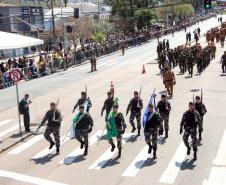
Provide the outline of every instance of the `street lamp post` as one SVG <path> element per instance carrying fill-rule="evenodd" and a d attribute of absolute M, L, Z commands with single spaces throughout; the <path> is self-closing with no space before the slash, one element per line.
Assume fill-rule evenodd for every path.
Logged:
<path fill-rule="evenodd" d="M 54 41 L 53 41 L 55 45 L 56 32 L 55 31 L 55 22 L 54 13 L 53 0 L 51 0 L 51 4 L 52 14 L 52 22 L 53 30 L 52 28 L 53 32 Z"/>

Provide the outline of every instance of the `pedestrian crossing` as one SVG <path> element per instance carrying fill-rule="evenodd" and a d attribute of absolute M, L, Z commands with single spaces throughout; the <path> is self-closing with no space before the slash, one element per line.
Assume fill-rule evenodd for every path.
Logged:
<path fill-rule="evenodd" d="M 203 181 L 203 185 L 226 185 L 226 180 L 225 176 L 226 172 L 226 158 L 225 160 L 226 152 L 226 128 L 223 133 L 222 139 L 214 160 L 212 161 L 213 167 L 211 168 L 209 178 Z M 180 172 L 181 168 L 186 156 L 186 149 L 183 142 L 181 141 L 175 151 L 171 158 L 169 156 L 169 161 L 163 169 L 157 183 L 164 184 L 174 184 Z M 123 166 L 122 172 L 119 176 L 130 178 L 137 176 L 142 169 L 146 162 L 152 158 L 152 154 L 148 154 L 148 146 L 143 143 L 144 146 L 138 151 L 134 155 L 134 157 L 131 161 L 127 162 L 126 166 Z M 113 160 L 114 160 L 117 154 L 118 150 L 116 149 L 111 153 L 111 146 L 103 151 L 97 158 L 98 159 L 92 161 L 88 161 L 89 165 L 86 170 L 93 170 L 97 171 L 104 170 L 106 165 Z M 42 134 L 40 135 L 36 135 L 22 143 L 17 146 L 8 152 L 8 155 L 18 157 L 19 155 L 29 151 L 32 147 L 36 147 L 41 142 L 45 142 L 46 145 L 48 144 L 45 140 Z M 70 147 L 71 153 L 59 156 L 57 163 L 61 165 L 71 165 L 77 159 L 83 155 L 84 149 L 80 149 L 80 145 L 74 149 Z M 101 130 L 98 130 L 89 137 L 89 147 L 91 152 L 97 148 L 99 140 L 101 136 L 106 134 L 106 130 L 103 134 Z M 48 145 L 32 156 L 31 158 L 32 160 L 44 159 L 50 155 L 55 154 L 55 146 L 49 151 Z M 125 133 L 122 138 L 122 145 L 125 145 L 134 140 L 135 135 L 131 133 Z M 16 126 L 11 127 L 0 133 L 0 138 L 2 137 L 11 131 L 18 128 L 17 124 Z M 60 138 L 61 142 L 61 148 L 63 148 L 65 143 L 69 142 L 70 138 L 65 135 Z M 14 120 L 7 120 L 0 122 L 0 126 L 3 126 L 13 121 Z M 127 153 L 123 152 L 123 157 Z M 157 159 L 154 163 L 158 163 Z M 89 160 L 88 156 L 86 160 Z M 160 143 L 160 140 L 157 142 Z"/>

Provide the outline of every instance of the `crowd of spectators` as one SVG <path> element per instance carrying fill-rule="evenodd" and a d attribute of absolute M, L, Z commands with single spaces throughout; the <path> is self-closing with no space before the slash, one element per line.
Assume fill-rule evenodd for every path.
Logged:
<path fill-rule="evenodd" d="M 121 32 L 109 33 L 107 36 L 106 40 L 101 43 L 93 42 L 88 38 L 75 52 L 69 48 L 68 48 L 67 52 L 63 52 L 63 46 L 60 42 L 57 47 L 56 46 L 53 52 L 48 50 L 49 47 L 45 47 L 45 52 L 40 55 L 37 61 L 33 58 L 29 58 L 25 56 L 21 58 L 15 59 L 10 59 L 6 62 L 0 64 L 0 89 L 2 89 L 14 85 L 9 76 L 9 71 L 13 69 L 18 68 L 24 76 L 24 80 L 29 80 L 57 72 L 61 70 L 65 70 L 71 66 L 81 63 L 90 59 L 91 53 L 95 53 L 97 57 L 103 56 L 119 50 L 120 48 L 120 43 L 124 42 L 127 48 L 139 45 L 148 41 L 155 38 L 159 38 L 164 35 L 171 34 L 173 35 L 175 31 L 178 31 L 184 29 L 189 26 L 212 16 L 213 15 L 208 15 L 198 19 L 194 18 L 191 20 L 183 22 L 172 27 L 163 28 L 156 25 L 143 30 L 138 31 L 119 33 Z"/>

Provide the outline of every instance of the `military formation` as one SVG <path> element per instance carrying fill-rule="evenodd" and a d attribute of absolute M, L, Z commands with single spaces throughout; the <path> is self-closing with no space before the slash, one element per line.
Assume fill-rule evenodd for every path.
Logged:
<path fill-rule="evenodd" d="M 166 139 L 169 137 L 170 125 L 170 118 L 172 107 L 169 100 L 173 95 L 173 87 L 176 83 L 175 73 L 170 69 L 178 66 L 182 75 L 187 72 L 191 78 L 194 73 L 194 66 L 196 65 L 198 74 L 201 74 L 215 57 L 216 49 L 215 43 L 213 37 L 218 39 L 217 32 L 224 33 L 224 22 L 221 29 L 212 29 L 206 33 L 208 45 L 202 48 L 198 41 L 197 37 L 200 36 L 200 31 L 197 30 L 196 45 L 184 44 L 171 50 L 169 40 L 164 40 L 158 44 L 157 49 L 159 68 L 163 78 L 163 82 L 167 90 L 167 94 L 161 94 L 161 98 L 157 103 L 155 90 L 151 95 L 143 115 L 144 103 L 141 97 L 142 91 L 142 87 L 137 91 L 133 91 L 133 97 L 128 101 L 128 105 L 126 111 L 126 115 L 131 126 L 131 133 L 137 132 L 137 137 L 144 135 L 146 144 L 148 145 L 148 153 L 151 154 L 153 150 L 153 159 L 157 159 L 157 141 L 162 138 Z M 203 94 L 201 89 L 201 96 L 193 97 L 193 101 L 188 103 L 188 108 L 183 115 L 180 124 L 179 133 L 183 135 L 183 139 L 184 143 L 187 148 L 187 156 L 193 151 L 193 159 L 197 161 L 198 141 L 202 141 L 202 135 L 204 128 L 204 117 L 207 112 L 206 107 L 203 102 Z M 111 152 L 114 152 L 117 146 L 118 152 L 117 158 L 120 158 L 122 154 L 122 137 L 127 128 L 126 119 L 119 107 L 119 100 L 115 95 L 113 83 L 111 81 L 111 86 L 100 112 L 101 117 L 104 116 L 105 123 L 103 131 L 99 140 L 101 140 L 106 130 L 106 137 L 111 147 Z M 81 92 L 81 97 L 76 103 L 72 111 L 73 115 L 78 108 L 78 113 L 74 115 L 72 124 L 66 136 L 70 135 L 71 138 L 75 138 L 80 144 L 80 148 L 84 150 L 84 156 L 88 155 L 89 141 L 89 135 L 92 131 L 94 126 L 94 122 L 89 112 L 92 107 L 91 101 L 87 94 L 87 89 L 85 86 L 85 91 Z M 47 111 L 38 129 L 47 121 L 47 126 L 44 133 L 44 137 L 50 143 L 49 150 L 56 146 L 56 153 L 60 155 L 60 131 L 62 119 L 61 113 L 58 107 L 59 101 L 50 103 L 50 110 Z M 30 132 L 29 124 L 30 120 L 29 113 L 29 104 L 33 103 L 29 100 L 29 96 L 27 93 L 20 103 L 19 108 L 24 117 L 25 131 Z M 225 52 L 221 59 L 223 73 L 226 72 L 226 52 Z M 96 66 L 95 56 L 93 56 L 92 67 L 91 71 L 96 71 Z M 122 43 L 122 56 L 125 51 L 125 47 Z M 191 137 L 191 143 L 189 143 L 189 137 Z M 53 135 L 54 139 L 50 136 Z M 116 145 L 114 141 L 116 139 Z"/>

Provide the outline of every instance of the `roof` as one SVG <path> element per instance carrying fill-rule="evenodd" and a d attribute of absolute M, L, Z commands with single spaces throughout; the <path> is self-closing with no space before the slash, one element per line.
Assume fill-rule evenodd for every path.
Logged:
<path fill-rule="evenodd" d="M 15 5 L 7 3 L 0 3 L 0 7 L 15 7 Z"/>
<path fill-rule="evenodd" d="M 41 45 L 45 42 L 42 40 L 30 37 L 24 36 L 17 34 L 16 34 L 5 32 L 0 31 L 0 41 L 1 39 L 0 46 L 0 50 L 13 49 L 23 48 L 28 47 L 39 45 Z"/>

